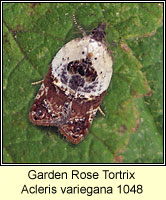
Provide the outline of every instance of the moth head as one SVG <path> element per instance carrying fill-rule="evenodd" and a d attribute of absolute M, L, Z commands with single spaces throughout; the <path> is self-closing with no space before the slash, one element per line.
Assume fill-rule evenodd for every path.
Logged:
<path fill-rule="evenodd" d="M 104 40 L 106 35 L 105 30 L 106 24 L 99 23 L 98 27 L 92 30 L 91 37 L 92 38 L 96 40 L 97 41 L 102 42 L 103 40 L 103 38 Z"/>

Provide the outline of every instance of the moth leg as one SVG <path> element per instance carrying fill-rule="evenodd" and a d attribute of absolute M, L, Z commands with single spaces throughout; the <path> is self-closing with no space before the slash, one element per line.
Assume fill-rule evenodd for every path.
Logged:
<path fill-rule="evenodd" d="M 36 85 L 44 82 L 44 80 L 42 80 L 35 82 L 31 83 L 32 85 Z"/>
<path fill-rule="evenodd" d="M 105 117 L 106 115 L 105 114 L 100 107 L 99 105 L 98 109 L 101 114 Z"/>
<path fill-rule="evenodd" d="M 86 33 L 83 28 L 79 25 L 78 24 L 76 20 L 76 18 L 74 14 L 73 15 L 73 19 L 74 23 L 83 35 L 83 37 L 87 36 Z"/>

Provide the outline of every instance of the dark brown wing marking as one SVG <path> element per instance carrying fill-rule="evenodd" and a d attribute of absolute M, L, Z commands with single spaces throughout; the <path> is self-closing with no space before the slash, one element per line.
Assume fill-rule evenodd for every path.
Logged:
<path fill-rule="evenodd" d="M 68 117 L 69 116 L 72 102 L 70 97 L 65 95 L 65 92 L 61 90 L 56 86 L 52 83 L 53 81 L 51 78 L 51 74 L 52 68 L 51 66 L 41 87 L 41 88 L 38 93 L 32 106 L 30 111 L 29 118 L 31 122 L 37 125 L 50 126 L 59 126 L 59 125 L 64 123 Z"/>
<path fill-rule="evenodd" d="M 72 101 L 72 105 L 71 112 L 69 117 L 64 124 L 58 127 L 61 133 L 65 136 L 67 140 L 75 144 L 77 144 L 82 140 L 85 138 L 97 111 L 100 104 L 105 93 L 104 91 L 100 96 L 95 98 L 94 100 L 80 99 L 75 99 Z"/>
<path fill-rule="evenodd" d="M 85 138 L 97 111 L 98 108 L 106 91 L 104 91 L 101 95 L 90 100 L 85 98 L 74 98 L 70 95 L 65 95 L 65 92 L 58 87 L 59 86 L 54 85 L 51 76 L 52 67 L 50 67 L 45 79 L 38 93 L 32 106 L 30 111 L 29 118 L 31 122 L 37 125 L 50 126 L 57 126 L 62 134 L 66 137 L 67 140 L 75 144 L 79 143 L 79 142 Z"/>

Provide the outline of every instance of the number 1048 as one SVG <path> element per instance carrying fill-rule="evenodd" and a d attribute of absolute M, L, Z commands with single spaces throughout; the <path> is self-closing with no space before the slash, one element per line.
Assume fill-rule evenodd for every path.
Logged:
<path fill-rule="evenodd" d="M 136 185 L 130 186 L 126 184 L 127 185 L 120 185 L 116 187 L 119 189 L 119 193 L 122 194 L 122 193 L 129 194 L 127 193 L 141 194 L 143 193 L 143 186 L 141 185 Z"/>

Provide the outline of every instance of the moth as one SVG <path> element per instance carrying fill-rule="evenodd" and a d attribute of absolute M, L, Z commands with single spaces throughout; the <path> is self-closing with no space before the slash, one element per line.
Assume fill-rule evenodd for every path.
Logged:
<path fill-rule="evenodd" d="M 106 35 L 105 30 L 106 25 L 101 23 L 94 29 L 92 31 L 90 35 L 86 35 L 82 28 L 77 23 L 75 17 L 73 17 L 74 21 L 78 28 L 83 33 L 83 37 L 74 39 L 69 42 L 62 47 L 55 56 L 51 64 L 48 72 L 45 78 L 30 110 L 29 117 L 30 121 L 36 125 L 50 126 L 54 126 L 58 127 L 59 131 L 65 136 L 67 140 L 75 144 L 77 144 L 85 138 L 103 98 L 110 83 L 113 71 L 112 68 L 113 63 L 110 51 L 107 46 L 105 39 Z"/>

